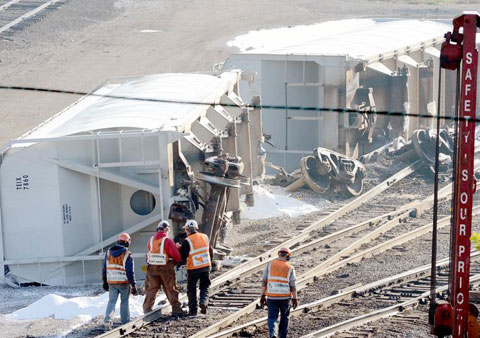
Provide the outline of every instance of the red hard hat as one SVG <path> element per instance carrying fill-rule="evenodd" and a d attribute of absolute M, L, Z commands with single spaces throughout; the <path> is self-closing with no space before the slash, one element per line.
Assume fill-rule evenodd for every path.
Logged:
<path fill-rule="evenodd" d="M 283 252 L 288 253 L 286 254 L 291 255 L 291 253 L 288 247 L 281 247 L 283 248 L 279 249 L 278 253 Z"/>
<path fill-rule="evenodd" d="M 127 233 L 121 233 L 118 238 L 118 241 L 128 242 L 129 243 L 131 242 L 131 238 L 129 234 Z"/>

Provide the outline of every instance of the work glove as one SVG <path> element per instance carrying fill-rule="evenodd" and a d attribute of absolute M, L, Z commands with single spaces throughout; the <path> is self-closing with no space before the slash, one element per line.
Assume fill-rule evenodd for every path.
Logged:
<path fill-rule="evenodd" d="M 107 282 L 103 282 L 103 289 L 108 292 L 109 290 L 109 284 Z"/>
<path fill-rule="evenodd" d="M 298 299 L 294 298 L 292 300 L 292 305 L 293 309 L 296 309 L 298 306 Z"/>
<path fill-rule="evenodd" d="M 267 305 L 266 295 L 265 297 L 265 295 L 261 295 L 260 302 L 260 307 L 263 308 Z"/>
<path fill-rule="evenodd" d="M 138 292 L 136 286 L 132 286 L 131 289 L 131 294 L 135 296 L 136 294 L 137 296 Z"/>

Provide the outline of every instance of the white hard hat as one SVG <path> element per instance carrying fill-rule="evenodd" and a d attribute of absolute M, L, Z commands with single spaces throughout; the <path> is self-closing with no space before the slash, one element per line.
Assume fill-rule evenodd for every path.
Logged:
<path fill-rule="evenodd" d="M 157 226 L 156 231 L 163 231 L 168 228 L 169 228 L 170 225 L 169 225 L 168 221 L 162 220 Z"/>
<path fill-rule="evenodd" d="M 198 223 L 194 220 L 187 220 L 185 224 L 184 228 L 187 229 L 192 232 L 196 230 L 198 230 Z"/>

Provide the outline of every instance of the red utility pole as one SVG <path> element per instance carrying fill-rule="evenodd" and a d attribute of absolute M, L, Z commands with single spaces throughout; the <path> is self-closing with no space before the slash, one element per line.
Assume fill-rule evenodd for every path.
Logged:
<path fill-rule="evenodd" d="M 480 15 L 476 12 L 466 12 L 453 20 L 453 32 L 446 33 L 446 42 L 442 45 L 441 60 L 441 67 L 448 69 L 458 69 L 461 62 L 462 68 L 460 73 L 460 93 L 458 117 L 457 143 L 455 167 L 455 175 L 453 205 L 452 243 L 451 243 L 450 300 L 453 310 L 452 337 L 457 338 L 466 338 L 468 326 L 469 294 L 470 242 L 472 219 L 472 202 L 475 191 L 474 164 L 475 129 L 476 107 L 478 54 L 476 47 L 476 31 L 480 24 Z"/>

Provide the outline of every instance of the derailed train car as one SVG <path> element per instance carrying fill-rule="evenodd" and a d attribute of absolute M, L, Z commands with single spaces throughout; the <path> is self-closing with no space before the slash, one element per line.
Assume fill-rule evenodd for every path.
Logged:
<path fill-rule="evenodd" d="M 53 285 L 95 282 L 100 280 L 102 252 L 115 241 L 119 233 L 126 231 L 132 234 L 132 249 L 136 262 L 136 271 L 141 277 L 147 241 L 158 221 L 169 216 L 177 220 L 175 233 L 181 223 L 181 217 L 196 217 L 200 224 L 208 227 L 201 229 L 216 237 L 230 210 L 236 220 L 240 212 L 240 196 L 246 196 L 247 203 L 253 203 L 252 178 L 263 175 L 264 167 L 262 142 L 261 111 L 247 108 L 238 91 L 241 71 L 230 71 L 218 75 L 206 74 L 162 74 L 131 78 L 111 79 L 88 95 L 21 137 L 8 143 L 0 152 L 0 225 L 2 236 L 0 243 L 0 261 L 19 282 L 35 282 Z M 207 209 L 215 189 L 217 199 L 223 196 L 224 204 L 220 214 L 211 215 Z M 172 204 L 185 207 L 185 200 L 192 203 L 181 210 L 171 210 Z"/>
<path fill-rule="evenodd" d="M 240 42 L 244 51 L 230 56 L 223 65 L 224 70 L 238 68 L 250 73 L 255 82 L 240 81 L 243 98 L 260 95 L 263 103 L 263 127 L 276 147 L 267 147 L 267 160 L 290 171 L 297 169 L 301 158 L 308 155 L 317 147 L 323 147 L 356 158 L 371 151 L 388 140 L 401 136 L 408 140 L 416 129 L 432 127 L 433 118 L 413 118 L 406 116 L 370 115 L 359 113 L 342 113 L 314 110 L 320 108 L 390 111 L 436 116 L 437 104 L 440 47 L 444 39 L 443 35 L 451 25 L 435 21 L 411 20 L 391 20 L 353 19 L 307 26 L 303 26 L 253 33 Z M 444 75 L 440 90 L 441 115 L 452 115 L 455 103 L 455 74 L 441 70 Z M 308 110 L 282 107 L 312 107 Z"/>

